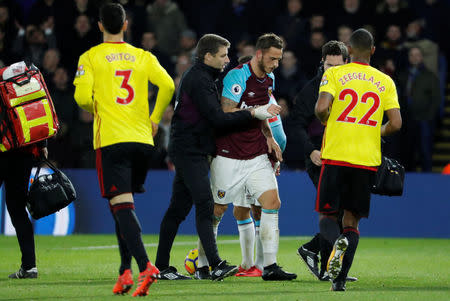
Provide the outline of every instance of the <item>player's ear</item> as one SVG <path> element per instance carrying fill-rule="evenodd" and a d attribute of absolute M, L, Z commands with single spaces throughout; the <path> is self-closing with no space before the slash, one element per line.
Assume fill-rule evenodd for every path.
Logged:
<path fill-rule="evenodd" d="M 261 60 L 262 56 L 262 51 L 263 50 L 260 49 L 256 50 L 255 55 L 258 60 Z"/>
<path fill-rule="evenodd" d="M 104 28 L 101 22 L 99 20 L 98 22 L 98 26 L 100 31 L 103 32 L 104 32 Z"/>
<path fill-rule="evenodd" d="M 126 31 L 128 27 L 128 20 L 125 20 L 124 25 L 123 23 L 122 31 L 125 32 L 126 32 Z"/>
<path fill-rule="evenodd" d="M 347 46 L 348 50 L 348 52 L 349 58 L 353 53 L 353 51 L 351 46 L 349 45 Z"/>
<path fill-rule="evenodd" d="M 373 55 L 375 51 L 376 47 L 374 46 L 372 46 L 371 51 L 371 55 Z"/>
<path fill-rule="evenodd" d="M 205 63 L 209 62 L 212 58 L 213 57 L 210 52 L 207 52 L 204 57 L 204 58 L 203 62 Z"/>

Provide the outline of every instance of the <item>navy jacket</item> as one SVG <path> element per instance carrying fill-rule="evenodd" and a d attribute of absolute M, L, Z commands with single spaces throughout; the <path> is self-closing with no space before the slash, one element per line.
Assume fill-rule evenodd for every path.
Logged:
<path fill-rule="evenodd" d="M 310 155 L 313 150 L 320 150 L 324 131 L 324 127 L 316 117 L 314 112 L 316 101 L 317 103 L 320 82 L 323 74 L 323 68 L 321 67 L 315 77 L 305 85 L 299 94 L 295 97 L 293 113 L 292 114 L 296 130 L 297 131 L 304 149 L 305 159 L 310 160 Z"/>
<path fill-rule="evenodd" d="M 246 124 L 253 119 L 250 112 L 246 110 L 239 111 L 231 113 L 224 113 L 221 107 L 219 90 L 216 85 L 220 70 L 211 67 L 197 60 L 194 65 L 184 73 L 179 86 L 176 97 L 175 109 L 171 125 L 171 130 L 169 146 L 169 156 L 180 154 L 215 155 L 216 151 L 215 140 L 215 136 L 216 130 L 222 130 L 228 128 L 238 127 Z"/>

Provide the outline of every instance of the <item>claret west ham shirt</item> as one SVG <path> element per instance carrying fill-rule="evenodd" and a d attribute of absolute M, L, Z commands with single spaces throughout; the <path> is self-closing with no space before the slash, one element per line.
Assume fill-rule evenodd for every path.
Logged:
<path fill-rule="evenodd" d="M 273 73 L 267 74 L 262 78 L 258 78 L 254 73 L 249 62 L 230 70 L 223 80 L 223 87 L 222 96 L 227 98 L 236 102 L 238 108 L 243 109 L 251 107 L 264 105 L 268 103 L 275 86 Z M 218 137 L 216 141 L 217 149 L 217 155 L 235 159 L 246 160 L 251 159 L 262 154 L 267 153 L 267 142 L 261 130 L 261 121 L 255 119 L 250 125 L 224 136 Z"/>

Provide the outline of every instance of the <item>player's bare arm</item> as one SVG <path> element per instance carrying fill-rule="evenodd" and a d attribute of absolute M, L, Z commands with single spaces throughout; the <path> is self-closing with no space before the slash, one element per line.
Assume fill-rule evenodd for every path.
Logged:
<path fill-rule="evenodd" d="M 327 120 L 328 120 L 330 113 L 330 108 L 332 103 L 334 99 L 333 95 L 327 92 L 320 92 L 319 97 L 316 103 L 315 108 L 315 113 L 316 117 L 320 120 L 322 124 L 326 125 Z"/>
<path fill-rule="evenodd" d="M 381 136 L 387 136 L 399 131 L 402 125 L 402 119 L 399 108 L 395 108 L 385 111 L 385 112 L 388 118 L 388 120 L 385 124 L 381 126 Z"/>
<path fill-rule="evenodd" d="M 269 113 L 273 115 L 273 116 L 277 115 L 281 113 L 281 106 L 274 104 L 272 104 L 268 107 L 267 112 Z"/>
<path fill-rule="evenodd" d="M 260 119 L 269 118 L 276 115 L 280 113 L 281 109 L 281 107 L 275 104 L 270 104 L 260 107 L 257 110 L 253 107 L 245 109 L 250 111 L 253 117 Z M 227 113 L 228 112 L 233 112 L 238 111 L 241 109 L 237 108 L 238 103 L 225 97 L 221 97 L 221 102 L 222 110 Z M 260 111 L 255 114 L 255 110 Z M 263 112 L 267 110 L 267 113 Z"/>
<path fill-rule="evenodd" d="M 149 121 L 151 121 L 152 131 L 152 136 L 155 137 L 158 131 L 159 127 L 158 123 L 156 123 L 151 120 Z"/>
<path fill-rule="evenodd" d="M 281 112 L 281 107 L 275 104 L 271 104 L 269 103 L 267 104 L 262 106 L 258 106 L 250 109 L 252 116 L 256 118 L 264 121 L 268 118 L 270 118 L 277 115 Z"/>
<path fill-rule="evenodd" d="M 268 120 L 266 120 L 262 122 L 261 131 L 262 129 L 263 134 L 266 138 L 268 147 L 268 150 L 269 154 L 275 151 L 275 155 L 278 161 L 282 162 L 283 161 L 281 148 L 280 148 L 278 144 L 275 140 L 272 133 Z"/>
<path fill-rule="evenodd" d="M 261 127 L 263 135 L 268 139 L 271 138 L 273 138 L 273 136 L 268 120 L 266 120 L 262 122 L 262 127 Z"/>
<path fill-rule="evenodd" d="M 322 165 L 321 156 L 321 151 L 319 150 L 313 150 L 310 154 L 310 158 L 314 165 L 315 164 L 316 166 L 320 166 Z"/>
<path fill-rule="evenodd" d="M 222 110 L 227 113 L 228 112 L 232 112 L 239 111 L 239 109 L 237 107 L 238 103 L 225 97 L 223 97 L 222 96 L 221 101 Z"/>

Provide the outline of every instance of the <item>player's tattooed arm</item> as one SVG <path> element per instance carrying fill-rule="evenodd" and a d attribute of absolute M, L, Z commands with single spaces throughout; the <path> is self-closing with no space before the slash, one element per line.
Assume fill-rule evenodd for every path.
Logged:
<path fill-rule="evenodd" d="M 225 97 L 223 97 L 221 98 L 221 102 L 222 110 L 225 112 L 232 112 L 239 111 L 239 109 L 237 107 L 238 103 Z"/>

